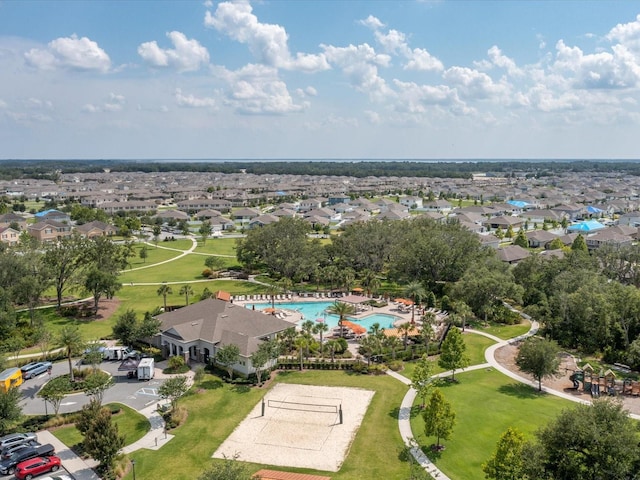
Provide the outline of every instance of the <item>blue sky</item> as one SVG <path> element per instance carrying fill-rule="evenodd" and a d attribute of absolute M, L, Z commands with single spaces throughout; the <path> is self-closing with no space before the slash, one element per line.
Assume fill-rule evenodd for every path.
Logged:
<path fill-rule="evenodd" d="M 377 0 L 147 1 L 32 1 L 0 0 L 0 158 L 257 158 L 406 158 L 410 159 L 539 158 L 640 158 L 640 1 Z"/>

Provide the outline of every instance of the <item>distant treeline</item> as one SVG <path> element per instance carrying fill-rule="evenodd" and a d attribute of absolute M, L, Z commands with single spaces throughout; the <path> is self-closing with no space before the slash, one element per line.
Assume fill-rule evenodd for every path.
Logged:
<path fill-rule="evenodd" d="M 0 179 L 7 180 L 18 178 L 43 178 L 56 180 L 60 173 L 84 173 L 99 172 L 105 169 L 115 172 L 164 172 L 177 171 L 266 174 L 325 175 L 341 175 L 357 177 L 375 176 L 380 177 L 397 176 L 401 177 L 470 178 L 472 173 L 485 173 L 503 176 L 510 176 L 524 173 L 530 176 L 547 176 L 564 172 L 595 173 L 617 172 L 640 176 L 640 161 L 606 160 L 526 160 L 498 161 L 480 160 L 476 161 L 392 160 L 385 161 L 339 160 L 328 161 L 324 160 L 237 160 L 227 161 L 213 160 L 209 161 L 99 160 L 5 160 L 0 162 Z"/>

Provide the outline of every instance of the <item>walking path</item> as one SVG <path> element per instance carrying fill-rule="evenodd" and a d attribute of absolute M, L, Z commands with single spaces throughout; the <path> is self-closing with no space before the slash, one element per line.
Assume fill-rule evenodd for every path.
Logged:
<path fill-rule="evenodd" d="M 539 323 L 523 313 L 514 310 L 531 323 L 529 331 L 522 335 L 506 340 L 482 331 L 467 328 L 465 332 L 484 336 L 497 342 L 485 350 L 486 363 L 475 365 L 462 370 L 469 371 L 487 368 L 494 368 L 509 377 L 538 389 L 538 383 L 522 376 L 504 367 L 496 360 L 495 355 L 496 350 L 507 345 L 519 342 L 537 333 L 539 329 Z M 418 392 L 410 387 L 402 401 L 398 419 L 398 423 L 401 437 L 415 459 L 434 479 L 443 480 L 451 479 L 438 469 L 424 453 L 416 442 L 410 425 L 411 410 Z M 592 404 L 590 402 L 559 391 L 542 386 L 542 392 L 557 396 L 564 399 L 583 404 Z M 387 374 L 409 386 L 411 385 L 411 380 L 391 370 L 387 370 Z M 443 377 L 451 375 L 451 371 L 438 374 L 437 377 Z M 640 415 L 630 414 L 632 418 L 640 420 Z"/>
<path fill-rule="evenodd" d="M 120 273 L 124 273 L 146 269 L 154 267 L 174 261 L 192 253 L 197 246 L 197 241 L 191 237 L 192 245 L 188 250 L 184 250 L 176 249 L 168 247 L 160 246 L 155 247 L 173 251 L 182 252 L 175 257 L 171 258 L 167 260 L 126 270 L 126 269 Z M 155 246 L 148 242 L 143 242 L 148 245 Z"/>

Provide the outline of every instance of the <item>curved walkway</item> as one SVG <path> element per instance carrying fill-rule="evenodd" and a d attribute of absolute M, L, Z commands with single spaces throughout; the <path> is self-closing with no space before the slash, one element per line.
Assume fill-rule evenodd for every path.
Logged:
<path fill-rule="evenodd" d="M 505 340 L 488 333 L 473 329 L 467 328 L 465 332 L 484 336 L 497 342 L 485 350 L 486 363 L 475 365 L 462 370 L 469 371 L 485 368 L 494 368 L 505 375 L 538 390 L 538 383 L 506 368 L 499 363 L 495 357 L 496 350 L 507 345 L 516 343 L 536 334 L 539 329 L 539 323 L 524 313 L 514 310 L 531 323 L 530 329 L 524 335 Z M 434 479 L 443 480 L 451 479 L 438 469 L 424 453 L 414 439 L 410 421 L 411 410 L 418 392 L 410 387 L 403 399 L 398 417 L 398 421 L 401 437 L 415 459 Z M 583 404 L 592 404 L 590 402 L 559 391 L 542 386 L 543 392 L 571 401 Z M 411 385 L 411 380 L 388 369 L 387 374 L 409 386 Z M 451 372 L 444 372 L 435 376 L 440 377 L 451 375 Z M 628 414 L 633 419 L 640 420 L 640 415 L 634 414 Z"/>
<path fill-rule="evenodd" d="M 173 251 L 182 252 L 177 256 L 164 261 L 159 262 L 130 269 L 129 270 L 125 269 L 120 273 L 124 273 L 146 269 L 154 267 L 174 261 L 192 253 L 197 246 L 197 241 L 191 237 L 192 245 L 188 250 L 183 250 L 162 246 L 156 246 L 154 244 L 147 242 L 142 242 L 148 245 L 155 246 L 155 247 Z"/>

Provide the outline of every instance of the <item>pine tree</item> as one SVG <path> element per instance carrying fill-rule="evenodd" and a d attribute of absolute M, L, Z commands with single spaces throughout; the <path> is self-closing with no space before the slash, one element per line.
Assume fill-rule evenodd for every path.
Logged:
<path fill-rule="evenodd" d="M 436 441 L 435 448 L 441 451 L 440 439 L 448 440 L 455 424 L 456 415 L 453 411 L 449 402 L 445 398 L 439 389 L 436 388 L 432 394 L 428 405 L 423 413 L 423 417 L 425 422 L 425 434 L 428 436 L 436 436 Z"/>
<path fill-rule="evenodd" d="M 525 443 L 524 435 L 514 428 L 509 427 L 503 434 L 498 442 L 495 452 L 488 462 L 482 465 L 482 469 L 485 474 L 487 479 L 498 480 L 506 480 L 519 479 L 523 478 L 523 450 Z"/>
<path fill-rule="evenodd" d="M 469 358 L 465 355 L 466 347 L 461 333 L 459 329 L 455 327 L 452 327 L 447 334 L 445 339 L 442 344 L 440 357 L 438 363 L 440 366 L 446 370 L 451 370 L 452 374 L 451 381 L 455 380 L 455 373 L 456 369 L 463 369 L 469 365 Z"/>
<path fill-rule="evenodd" d="M 123 435 L 120 435 L 116 424 L 112 422 L 111 413 L 107 408 L 100 408 L 90 424 L 85 434 L 83 445 L 85 451 L 100 463 L 102 469 L 106 472 L 111 472 L 113 466 L 114 460 L 124 445 L 125 440 Z"/>

